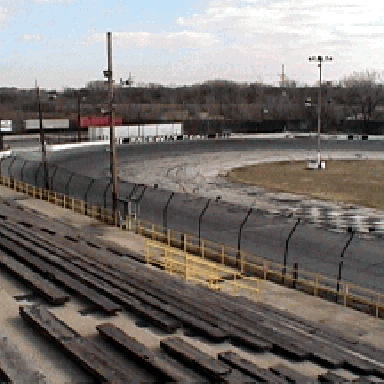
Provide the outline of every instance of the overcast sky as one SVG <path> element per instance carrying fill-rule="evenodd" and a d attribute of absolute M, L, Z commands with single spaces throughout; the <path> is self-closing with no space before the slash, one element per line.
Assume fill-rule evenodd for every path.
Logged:
<path fill-rule="evenodd" d="M 37 77 L 40 87 L 60 90 L 66 87 L 82 88 L 89 80 L 103 80 L 102 72 L 107 68 L 106 31 L 113 33 L 113 63 L 114 79 L 127 78 L 130 71 L 135 83 L 190 84 L 218 78 L 250 83 L 261 80 L 277 86 L 283 63 L 289 79 L 312 85 L 318 80 L 319 72 L 316 64 L 308 61 L 310 55 L 331 55 L 335 61 L 323 65 L 323 80 L 338 80 L 356 71 L 375 70 L 382 74 L 384 58 L 384 2 L 380 0 L 218 0 L 213 1 L 193 0 L 143 0 L 0 0 L 0 87 L 13 86 L 20 88 L 32 88 Z"/>

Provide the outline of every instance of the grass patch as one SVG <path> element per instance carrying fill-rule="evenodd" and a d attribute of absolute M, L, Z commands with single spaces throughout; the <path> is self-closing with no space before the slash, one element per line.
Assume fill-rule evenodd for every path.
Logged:
<path fill-rule="evenodd" d="M 362 160 L 331 160 L 326 163 L 327 168 L 320 170 L 306 170 L 307 161 L 288 162 L 290 161 L 260 164 L 234 169 L 227 173 L 226 177 L 231 181 L 255 185 L 275 191 L 304 194 L 313 198 L 345 202 L 384 210 L 384 161 Z"/>

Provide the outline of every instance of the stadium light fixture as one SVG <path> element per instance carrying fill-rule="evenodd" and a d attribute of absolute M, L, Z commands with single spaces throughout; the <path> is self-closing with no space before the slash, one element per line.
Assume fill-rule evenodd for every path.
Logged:
<path fill-rule="evenodd" d="M 320 147 L 321 141 L 320 137 L 321 131 L 321 67 L 323 62 L 333 61 L 332 60 L 334 59 L 330 56 L 313 56 L 309 57 L 309 62 L 317 62 L 318 64 L 320 76 L 319 88 L 318 107 L 318 157 L 317 162 L 319 170 L 321 167 L 321 145 Z"/>

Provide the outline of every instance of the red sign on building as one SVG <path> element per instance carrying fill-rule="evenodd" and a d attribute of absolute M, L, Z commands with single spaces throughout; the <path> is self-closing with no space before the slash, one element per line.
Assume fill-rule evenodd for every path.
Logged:
<path fill-rule="evenodd" d="M 110 126 L 110 117 L 108 116 L 89 116 L 85 117 L 81 117 L 80 122 L 81 127 L 84 128 L 88 128 L 89 126 L 93 127 L 97 127 Z M 115 117 L 114 120 L 114 125 L 121 126 L 122 124 L 122 118 L 120 117 Z"/>

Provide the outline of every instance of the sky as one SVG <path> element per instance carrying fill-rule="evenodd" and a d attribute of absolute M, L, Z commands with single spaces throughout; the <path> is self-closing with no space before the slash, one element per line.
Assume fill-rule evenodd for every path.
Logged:
<path fill-rule="evenodd" d="M 384 76 L 384 2 L 379 0 L 204 0 L 144 0 L 0 0 L 0 87 L 33 88 L 36 78 L 40 87 L 48 89 L 81 88 L 93 80 L 103 80 L 103 70 L 107 69 L 106 32 L 113 32 L 113 80 L 127 79 L 131 71 L 134 84 L 157 83 L 168 86 L 193 84 L 216 79 L 222 79 L 248 83 L 261 81 L 278 86 L 283 64 L 285 75 L 301 84 L 313 85 L 320 78 L 317 63 L 309 62 L 308 57 L 315 55 L 332 56 L 333 60 L 322 65 L 322 77 L 324 81 L 337 81 L 355 72 L 376 71 Z"/>

